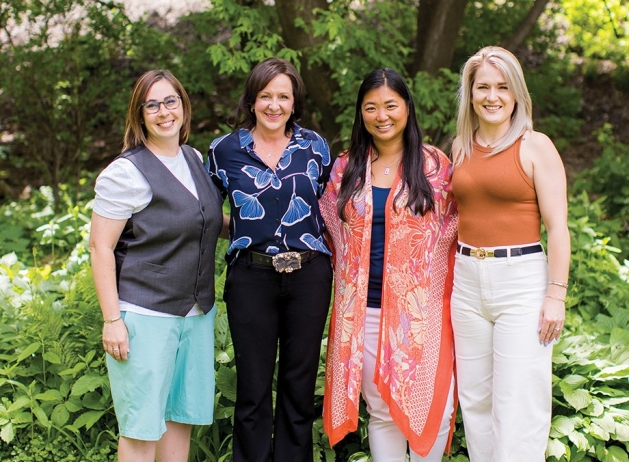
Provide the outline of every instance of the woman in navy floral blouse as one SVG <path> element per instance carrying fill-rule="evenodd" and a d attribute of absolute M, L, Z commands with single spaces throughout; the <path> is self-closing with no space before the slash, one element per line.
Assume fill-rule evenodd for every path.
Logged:
<path fill-rule="evenodd" d="M 209 172 L 231 205 L 230 242 L 227 258 L 229 265 L 224 294 L 236 357 L 237 381 L 233 445 L 235 462 L 263 462 L 312 461 L 312 424 L 315 416 L 314 395 L 321 341 L 330 301 L 332 277 L 329 248 L 324 237 L 324 223 L 317 203 L 330 173 L 331 159 L 328 143 L 317 133 L 296 125 L 303 112 L 304 88 L 302 80 L 293 65 L 283 59 L 269 58 L 256 66 L 251 72 L 232 118 L 235 131 L 213 141 L 209 151 Z M 273 414 L 272 387 L 279 341 L 279 356 L 275 416 Z"/>

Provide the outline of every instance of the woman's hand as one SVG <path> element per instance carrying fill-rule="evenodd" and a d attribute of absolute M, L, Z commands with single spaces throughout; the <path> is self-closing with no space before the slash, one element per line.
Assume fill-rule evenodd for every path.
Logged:
<path fill-rule="evenodd" d="M 546 346 L 552 342 L 558 340 L 563 329 L 565 318 L 565 301 L 559 297 L 550 296 L 546 296 L 542 305 L 538 328 L 539 338 L 540 344 Z"/>
<path fill-rule="evenodd" d="M 128 332 L 124 320 L 120 319 L 110 323 L 105 323 L 103 327 L 102 340 L 103 346 L 105 351 L 118 361 L 126 361 L 130 352 Z"/>

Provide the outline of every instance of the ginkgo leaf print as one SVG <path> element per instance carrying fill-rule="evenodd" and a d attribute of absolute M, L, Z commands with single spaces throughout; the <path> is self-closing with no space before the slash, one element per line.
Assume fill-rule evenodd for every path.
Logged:
<path fill-rule="evenodd" d="M 331 161 L 329 149 L 326 148 L 326 143 L 321 137 L 317 136 L 317 139 L 312 142 L 311 148 L 314 153 L 320 155 L 322 159 L 322 164 L 326 166 L 329 165 L 330 161 Z"/>
<path fill-rule="evenodd" d="M 268 246 L 265 251 L 265 252 L 269 254 L 274 254 L 272 255 L 279 253 L 279 247 L 275 246 Z"/>
<path fill-rule="evenodd" d="M 319 169 L 316 161 L 312 159 L 308 161 L 307 166 L 306 173 L 311 182 L 312 187 L 314 192 L 317 193 L 319 188 L 319 185 L 317 181 L 319 177 Z"/>
<path fill-rule="evenodd" d="M 329 252 L 323 242 L 323 237 L 315 238 L 311 233 L 305 233 L 300 237 L 300 241 L 301 241 L 307 245 L 309 249 L 321 252 Z"/>
<path fill-rule="evenodd" d="M 302 198 L 297 196 L 293 193 L 290 201 L 288 209 L 282 218 L 281 224 L 287 226 L 291 226 L 301 221 L 307 217 L 311 214 L 311 208 Z"/>
<path fill-rule="evenodd" d="M 223 169 L 219 169 L 217 173 L 218 173 L 218 176 L 221 180 L 223 185 L 227 190 L 229 185 L 229 180 L 226 171 Z"/>
<path fill-rule="evenodd" d="M 288 155 L 282 155 L 276 167 L 276 169 L 283 170 L 287 168 L 290 165 L 292 157 L 292 153 Z"/>
<path fill-rule="evenodd" d="M 247 247 L 251 244 L 252 240 L 250 237 L 244 236 L 232 242 L 227 251 L 228 254 L 231 254 L 232 251 L 236 249 L 242 249 Z"/>
<path fill-rule="evenodd" d="M 265 211 L 257 198 L 257 194 L 250 195 L 239 190 L 235 190 L 232 195 L 235 205 L 240 208 L 240 218 L 244 220 L 257 220 L 262 219 L 265 215 Z"/>
<path fill-rule="evenodd" d="M 264 188 L 270 184 L 274 189 L 278 189 L 281 187 L 281 183 L 279 179 L 270 169 L 263 170 L 251 165 L 247 165 L 242 168 L 242 171 L 247 174 L 247 176 L 254 179 L 254 183 L 257 188 L 260 189 Z"/>

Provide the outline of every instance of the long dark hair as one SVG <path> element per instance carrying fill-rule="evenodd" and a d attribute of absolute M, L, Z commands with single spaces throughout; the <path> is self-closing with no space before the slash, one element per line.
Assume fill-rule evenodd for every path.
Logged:
<path fill-rule="evenodd" d="M 228 122 L 233 129 L 244 128 L 251 130 L 256 126 L 257 120 L 255 114 L 252 110 L 255 104 L 257 94 L 265 88 L 273 78 L 281 74 L 288 76 L 291 81 L 294 100 L 293 111 L 288 120 L 285 127 L 285 134 L 288 135 L 291 131 L 293 127 L 293 123 L 299 121 L 303 113 L 305 97 L 305 91 L 303 81 L 293 64 L 281 58 L 272 57 L 266 59 L 255 66 L 250 73 L 246 81 L 244 90 L 239 100 L 237 108 L 228 118 Z"/>
<path fill-rule="evenodd" d="M 402 180 L 407 187 L 409 195 L 406 206 L 414 213 L 424 215 L 430 211 L 434 210 L 434 203 L 433 190 L 427 178 L 425 170 L 425 154 L 433 157 L 439 166 L 438 156 L 434 150 L 422 144 L 422 134 L 416 118 L 414 103 L 411 93 L 402 76 L 392 69 L 385 68 L 373 71 L 365 77 L 360 87 L 357 98 L 355 116 L 350 143 L 347 153 L 348 162 L 344 171 L 337 202 L 339 216 L 345 221 L 345 207 L 355 194 L 362 190 L 365 184 L 366 168 L 371 159 L 370 152 L 377 152 L 371 134 L 367 131 L 362 116 L 362 103 L 367 92 L 385 86 L 396 92 L 405 102 L 408 114 L 406 126 L 403 133 Z"/>

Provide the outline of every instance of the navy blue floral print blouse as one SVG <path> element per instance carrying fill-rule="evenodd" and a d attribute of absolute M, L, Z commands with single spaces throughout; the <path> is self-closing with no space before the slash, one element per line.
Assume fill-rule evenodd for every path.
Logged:
<path fill-rule="evenodd" d="M 246 249 L 273 254 L 288 251 L 314 250 L 332 255 L 323 235 L 325 229 L 318 203 L 329 177 L 331 166 L 331 157 L 327 141 L 314 131 L 305 129 L 294 124 L 292 136 L 274 171 L 265 164 L 253 151 L 254 140 L 250 130 L 241 129 L 216 139 L 211 143 L 208 154 L 208 171 L 224 196 L 228 196 L 231 208 L 230 229 L 230 243 L 228 255 L 239 249 Z"/>

